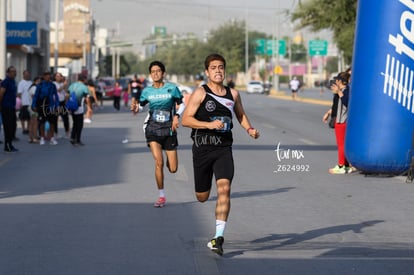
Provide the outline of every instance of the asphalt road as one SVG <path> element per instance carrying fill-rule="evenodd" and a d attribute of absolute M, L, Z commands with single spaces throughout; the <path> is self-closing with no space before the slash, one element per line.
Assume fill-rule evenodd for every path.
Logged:
<path fill-rule="evenodd" d="M 59 139 L 59 144 L 43 146 L 28 144 L 19 132 L 20 141 L 15 144 L 21 151 L 15 154 L 0 153 L 0 274 L 243 274 L 414 274 L 414 214 L 412 210 L 414 185 L 405 183 L 406 177 L 367 176 L 360 173 L 345 175 L 330 175 L 327 170 L 336 163 L 336 149 L 333 131 L 321 122 L 321 115 L 326 111 L 331 95 L 309 90 L 299 94 L 300 100 L 293 102 L 289 97 L 289 93 L 272 96 L 242 94 L 243 104 L 253 124 L 261 133 L 260 139 L 252 140 L 238 124 L 234 129 L 234 153 L 236 172 L 232 188 L 232 208 L 225 234 L 224 256 L 220 257 L 206 249 L 206 243 L 214 233 L 214 210 L 216 195 L 214 187 L 210 200 L 203 204 L 196 202 L 193 191 L 190 130 L 185 128 L 179 128 L 179 168 L 176 174 L 165 174 L 167 205 L 159 210 L 152 206 L 158 195 L 155 185 L 153 159 L 146 145 L 142 129 L 143 113 L 133 117 L 128 111 L 115 112 L 107 100 L 104 110 L 97 110 L 92 124 L 85 124 L 83 142 L 87 145 L 75 148 L 66 139 Z M 129 143 L 121 143 L 126 137 Z"/>

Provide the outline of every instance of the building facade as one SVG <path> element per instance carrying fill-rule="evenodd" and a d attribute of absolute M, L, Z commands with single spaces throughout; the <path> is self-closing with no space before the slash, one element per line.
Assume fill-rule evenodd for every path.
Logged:
<path fill-rule="evenodd" d="M 23 70 L 28 69 L 32 74 L 32 76 L 39 75 L 44 71 L 49 69 L 49 55 L 50 57 L 49 44 L 50 0 L 7 0 L 6 4 L 7 8 L 6 16 L 7 26 L 15 25 L 24 27 L 29 24 L 34 24 L 36 28 L 33 33 L 36 37 L 34 37 L 35 42 L 28 44 L 10 39 L 14 36 L 12 35 L 21 33 L 22 31 L 18 29 L 9 29 L 6 27 L 7 40 L 6 45 L 6 66 L 15 66 L 18 72 L 17 76 L 17 80 L 21 80 Z"/>

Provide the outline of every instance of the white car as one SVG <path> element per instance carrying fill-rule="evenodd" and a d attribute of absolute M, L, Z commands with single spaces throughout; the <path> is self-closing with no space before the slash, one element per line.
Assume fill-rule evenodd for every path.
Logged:
<path fill-rule="evenodd" d="M 264 91 L 263 82 L 261 81 L 249 81 L 247 85 L 247 93 L 257 93 L 261 94 L 265 92 Z"/>

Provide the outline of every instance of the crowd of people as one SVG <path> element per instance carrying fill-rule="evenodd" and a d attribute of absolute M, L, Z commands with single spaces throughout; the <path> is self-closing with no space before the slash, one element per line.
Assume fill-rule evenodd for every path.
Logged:
<path fill-rule="evenodd" d="M 83 126 L 83 123 L 90 123 L 94 108 L 93 104 L 98 101 L 95 86 L 92 80 L 87 81 L 86 77 L 80 73 L 77 81 L 69 85 L 68 81 L 59 71 L 52 75 L 50 71 L 45 71 L 41 76 L 37 76 L 32 79 L 31 74 L 28 70 L 24 70 L 22 74 L 22 79 L 17 85 L 16 80 L 17 72 L 14 66 L 7 68 L 5 80 L 0 81 L 0 98 L 1 120 L 3 125 L 4 137 L 4 151 L 8 153 L 18 152 L 18 150 L 13 143 L 19 139 L 16 137 L 17 125 L 19 119 L 23 135 L 27 135 L 29 143 L 45 145 L 47 141 L 50 145 L 58 145 L 57 138 L 64 138 L 69 139 L 74 146 L 84 145 L 80 139 Z M 77 110 L 69 111 L 65 105 L 69 97 L 69 91 L 74 91 L 80 107 Z M 59 135 L 58 130 L 58 125 L 60 117 L 65 131 L 65 135 Z M 72 117 L 73 124 L 70 128 L 69 116 Z M 87 109 L 86 114 L 84 118 L 85 108 Z"/>

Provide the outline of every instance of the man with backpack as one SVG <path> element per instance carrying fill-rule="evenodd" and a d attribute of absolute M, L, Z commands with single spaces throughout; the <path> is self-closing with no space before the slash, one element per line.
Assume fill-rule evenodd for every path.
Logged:
<path fill-rule="evenodd" d="M 56 87 L 51 79 L 51 73 L 47 70 L 43 75 L 43 79 L 37 87 L 32 103 L 32 110 L 38 113 L 38 118 L 40 130 L 40 145 L 45 145 L 45 139 L 49 140 L 51 145 L 57 145 L 58 143 L 54 137 L 55 130 L 54 128 L 57 123 L 57 114 L 59 110 L 59 99 Z M 45 131 L 47 133 L 45 136 Z"/>
<path fill-rule="evenodd" d="M 75 110 L 71 110 L 73 123 L 70 142 L 75 146 L 81 146 L 85 145 L 81 141 L 81 135 L 83 127 L 84 119 L 84 99 L 90 95 L 88 87 L 85 85 L 86 79 L 85 75 L 79 74 L 78 76 L 78 80 L 70 85 L 68 89 L 69 91 L 70 97 L 69 101 L 71 101 L 72 95 L 75 95 L 79 107 Z"/>

